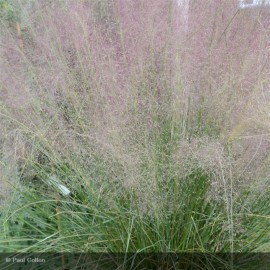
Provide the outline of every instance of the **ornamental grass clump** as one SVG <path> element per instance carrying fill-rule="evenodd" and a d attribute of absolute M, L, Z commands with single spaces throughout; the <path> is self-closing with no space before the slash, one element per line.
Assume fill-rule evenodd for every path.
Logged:
<path fill-rule="evenodd" d="M 125 254 L 145 252 L 264 252 L 270 250 L 269 231 L 269 101 L 269 66 L 265 60 L 269 51 L 268 28 L 264 21 L 264 13 L 254 9 L 247 21 L 246 14 L 231 3 L 209 1 L 199 5 L 195 3 L 183 9 L 176 1 L 151 0 L 33 1 L 13 0 L 1 6 L 0 50 L 1 90 L 0 122 L 2 127 L 0 161 L 2 180 L 10 184 L 10 193 L 1 207 L 0 251 L 6 252 L 121 252 Z M 149 269 L 155 269 L 154 261 L 150 257 L 146 264 Z M 198 264 L 213 268 L 207 260 L 203 262 L 198 258 Z M 131 267 L 125 256 L 124 267 Z M 225 263 L 216 261 L 216 266 Z"/>

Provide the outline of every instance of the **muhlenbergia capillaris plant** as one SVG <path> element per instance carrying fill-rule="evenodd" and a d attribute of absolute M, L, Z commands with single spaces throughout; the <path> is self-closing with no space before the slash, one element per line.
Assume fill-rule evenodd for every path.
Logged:
<path fill-rule="evenodd" d="M 0 147 L 0 180 L 6 191 L 1 193 L 1 221 L 0 252 L 119 253 L 125 254 L 190 253 L 211 253 L 214 259 L 216 253 L 270 252 L 269 148 L 270 115 L 269 62 L 269 7 L 239 8 L 238 1 L 112 0 L 35 0 L 0 0 Z M 213 263 L 198 256 L 169 268 L 159 259 L 149 258 L 141 261 L 142 269 L 216 269 L 221 266 L 233 267 L 218 260 Z M 120 269 L 133 269 L 132 262 L 125 256 Z M 241 260 L 246 270 L 253 261 Z M 114 270 L 121 264 L 115 260 Z"/>

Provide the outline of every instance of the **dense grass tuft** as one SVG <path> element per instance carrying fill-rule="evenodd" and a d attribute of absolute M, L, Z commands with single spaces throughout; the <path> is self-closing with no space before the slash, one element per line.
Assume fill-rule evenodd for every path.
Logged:
<path fill-rule="evenodd" d="M 189 6 L 189 20 L 185 19 L 187 9 L 171 0 L 59 1 L 4 1 L 0 2 L 0 68 L 1 72 L 0 85 L 1 96 L 0 121 L 3 132 L 0 136 L 0 176 L 10 188 L 1 209 L 0 251 L 5 252 L 120 253 L 116 267 L 130 269 L 137 259 L 148 269 L 167 269 L 176 253 L 189 253 L 182 265 L 174 265 L 175 269 L 232 269 L 231 253 L 270 252 L 269 219 L 270 215 L 269 180 L 269 66 L 265 59 L 269 51 L 268 32 L 264 10 L 240 11 L 231 3 L 220 1 L 213 7 L 209 1 Z M 245 259 L 240 259 L 239 269 L 248 265 Z M 219 258 L 218 253 L 224 253 L 227 257 Z"/>

